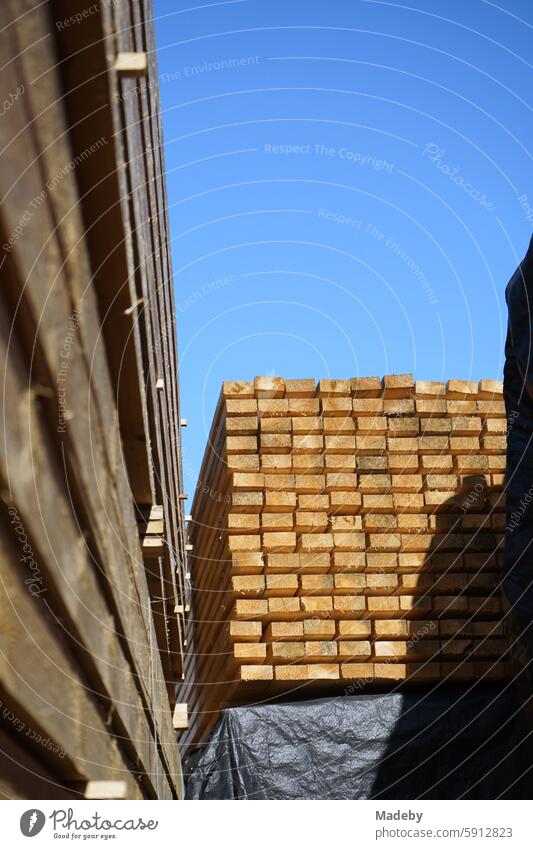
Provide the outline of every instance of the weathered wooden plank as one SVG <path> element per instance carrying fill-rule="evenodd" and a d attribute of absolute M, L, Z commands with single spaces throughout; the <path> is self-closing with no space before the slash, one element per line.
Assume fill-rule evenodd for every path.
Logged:
<path fill-rule="evenodd" d="M 0 531 L 0 557 L 1 571 L 0 594 L 0 680 L 4 694 L 2 717 L 9 705 L 14 714 L 10 726 L 43 765 L 49 763 L 51 772 L 68 782 L 92 778 L 126 778 L 130 798 L 140 794 L 138 783 L 131 775 L 129 762 L 122 751 L 119 739 L 112 735 L 107 720 L 109 710 L 107 694 L 94 692 L 88 680 L 82 677 L 81 669 L 68 646 L 65 632 L 52 611 L 49 588 L 35 580 L 41 577 L 20 558 L 26 556 L 22 550 L 17 510 L 2 506 L 2 527 Z M 147 732 L 139 720 L 136 731 L 140 735 Z M 136 742 L 142 751 L 143 745 L 140 737 Z M 59 694 L 67 694 L 69 698 L 58 698 Z"/>
<path fill-rule="evenodd" d="M 75 167 L 85 226 L 84 238 L 88 248 L 93 278 L 92 283 L 98 298 L 109 367 L 114 387 L 128 474 L 134 500 L 146 504 L 153 498 L 154 488 L 150 441 L 145 438 L 149 430 L 149 424 L 138 322 L 140 304 L 134 276 L 129 273 L 128 261 L 133 252 L 123 213 L 121 195 L 124 191 L 123 179 L 126 162 L 120 158 L 120 149 L 113 137 L 118 128 L 114 123 L 110 103 L 110 74 L 107 69 L 112 63 L 113 56 L 109 24 L 104 31 L 103 8 L 99 12 L 84 18 L 82 27 L 64 27 L 56 35 L 59 58 L 59 67 L 64 88 L 62 104 L 68 119 L 70 140 L 73 148 L 81 151 L 86 147 L 88 138 L 106 138 L 108 142 Z M 83 0 L 56 0 L 54 10 L 58 20 L 69 18 L 74 12 L 83 11 Z"/>
<path fill-rule="evenodd" d="M 54 445 L 48 437 L 44 415 L 36 409 L 33 393 L 27 391 L 28 376 L 24 371 L 14 343 L 11 347 L 8 361 L 5 346 L 9 327 L 0 307 L 0 358 L 6 395 L 16 403 L 20 419 L 16 421 L 4 417 L 1 424 L 0 476 L 18 511 L 22 525 L 33 541 L 35 556 L 59 615 L 65 619 L 67 631 L 87 648 L 81 658 L 95 677 L 97 692 L 105 693 L 114 704 L 117 718 L 131 741 L 152 739 L 138 687 L 138 677 L 132 670 L 122 647 L 116 621 L 105 604 L 99 577 L 86 541 L 79 531 Z M 150 776 L 155 753 L 152 745 L 143 757 L 140 743 L 137 754 L 144 763 L 144 771 Z M 144 730 L 139 731 L 139 721 L 144 723 Z"/>
<path fill-rule="evenodd" d="M 80 798 L 80 794 L 73 790 L 48 771 L 41 761 L 33 757 L 22 744 L 18 735 L 9 734 L 9 730 L 3 722 L 0 731 L 0 751 L 3 767 L 0 774 L 0 800 L 19 799 L 73 799 Z M 142 798 L 140 791 L 137 797 Z"/>
<path fill-rule="evenodd" d="M 127 141 L 131 183 L 141 190 L 131 192 L 131 220 L 137 236 L 137 264 L 134 271 L 145 308 L 139 313 L 143 325 L 143 353 L 148 371 L 158 376 L 163 385 L 159 393 L 154 392 L 154 380 L 149 387 L 149 398 L 154 421 L 154 458 L 157 482 L 168 518 L 169 544 L 165 560 L 170 566 L 168 611 L 172 613 L 174 606 L 172 594 L 184 601 L 184 608 L 188 607 L 189 599 L 185 599 L 184 531 L 182 511 L 174 509 L 174 493 L 182 489 L 181 473 L 177 467 L 180 450 L 178 434 L 179 422 L 177 396 L 178 392 L 174 319 L 167 305 L 172 292 L 168 250 L 162 250 L 168 239 L 168 222 L 163 214 L 153 215 L 154 208 L 162 211 L 161 196 L 154 197 L 154 187 L 162 182 L 163 176 L 161 169 L 154 168 L 154 161 L 160 162 L 162 144 L 159 135 L 152 131 L 158 125 L 159 117 L 146 109 L 146 96 L 153 97 L 154 86 L 137 81 L 135 85 L 122 82 L 116 94 L 123 100 L 127 116 L 123 135 Z M 133 27 L 128 7 L 122 6 L 114 10 L 122 49 L 138 49 L 144 38 L 149 49 L 151 73 L 155 79 L 157 73 L 151 28 L 148 23 L 142 37 L 140 7 L 131 7 L 135 18 Z M 178 627 L 171 630 L 179 639 L 173 642 L 174 651 L 178 649 L 182 641 Z M 166 343 L 170 328 L 172 332 L 173 348 Z M 166 226 L 161 228 L 162 216 Z"/>

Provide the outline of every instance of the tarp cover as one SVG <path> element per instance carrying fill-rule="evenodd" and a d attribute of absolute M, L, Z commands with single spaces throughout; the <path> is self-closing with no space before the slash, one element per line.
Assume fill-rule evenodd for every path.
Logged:
<path fill-rule="evenodd" d="M 225 711 L 206 747 L 191 762 L 187 799 L 459 799 L 530 798 L 533 760 L 533 736 L 521 711 L 512 684 L 460 689 L 374 695 L 349 695 L 309 701 L 232 708 Z"/>
<path fill-rule="evenodd" d="M 503 587 L 509 606 L 506 621 L 512 655 L 524 668 L 529 679 L 529 688 L 533 687 L 533 300 L 533 236 L 528 251 L 507 285 L 508 326 L 505 353 L 504 390 L 507 418 L 507 456 L 506 497 L 507 515 L 505 549 L 505 571 Z"/>

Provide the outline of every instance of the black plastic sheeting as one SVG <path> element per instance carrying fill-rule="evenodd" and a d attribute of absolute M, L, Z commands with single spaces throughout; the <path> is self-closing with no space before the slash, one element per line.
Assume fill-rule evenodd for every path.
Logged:
<path fill-rule="evenodd" d="M 276 800 L 316 799 L 525 799 L 530 798 L 533 760 L 533 733 L 519 708 L 513 685 L 457 690 L 342 696 L 318 700 L 227 709 L 205 748 L 200 752 L 188 781 L 186 799 L 237 799 Z"/>
<path fill-rule="evenodd" d="M 506 493 L 507 515 L 505 549 L 505 571 L 503 587 L 508 604 L 507 622 L 511 651 L 515 659 L 523 666 L 532 665 L 533 653 L 532 623 L 533 619 L 533 237 L 527 253 L 509 281 L 506 290 L 506 298 L 508 309 L 508 323 L 505 353 L 504 390 L 507 419 L 507 464 Z"/>

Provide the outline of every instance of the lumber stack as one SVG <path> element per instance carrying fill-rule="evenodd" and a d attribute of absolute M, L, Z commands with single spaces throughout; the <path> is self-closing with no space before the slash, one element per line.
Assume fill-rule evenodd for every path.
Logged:
<path fill-rule="evenodd" d="M 506 423 L 501 382 L 491 380 L 434 382 L 414 381 L 411 374 L 341 380 L 287 380 L 277 377 L 257 377 L 254 382 L 227 382 L 223 385 L 194 501 L 190 532 L 195 634 L 196 684 L 188 706 L 197 719 L 196 737 L 213 723 L 220 705 L 273 696 L 301 686 L 349 687 L 419 681 L 464 681 L 503 679 L 508 673 L 499 586 L 505 518 L 504 484 Z"/>
<path fill-rule="evenodd" d="M 187 583 L 178 362 L 153 14 L 149 0 L 95 4 L 80 26 L 70 26 L 82 5 L 70 2 L 21 4 L 7 0 L 0 5 L 0 25 L 10 36 L 0 41 L 0 57 L 6 91 L 13 92 L 9 120 L 0 122 L 0 144 L 6 166 L 0 169 L 2 280 L 0 291 L 0 361 L 4 415 L 0 445 L 0 746 L 0 799 L 173 799 L 183 796 L 180 754 L 173 725 L 185 723 L 181 692 L 189 600 Z"/>

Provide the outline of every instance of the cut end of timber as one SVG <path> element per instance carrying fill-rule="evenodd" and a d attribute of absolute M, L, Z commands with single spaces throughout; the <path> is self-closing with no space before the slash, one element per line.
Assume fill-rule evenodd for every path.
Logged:
<path fill-rule="evenodd" d="M 119 52 L 116 57 L 114 67 L 115 71 L 121 76 L 130 77 L 143 76 L 147 74 L 148 67 L 147 60 L 147 54 L 144 52 Z"/>
<path fill-rule="evenodd" d="M 102 781 L 95 780 L 87 782 L 85 789 L 84 798 L 90 800 L 113 800 L 126 799 L 127 793 L 127 786 L 125 781 Z"/>
<path fill-rule="evenodd" d="M 187 703 L 176 703 L 173 714 L 173 726 L 175 730 L 185 729 L 189 727 L 188 707 Z"/>

